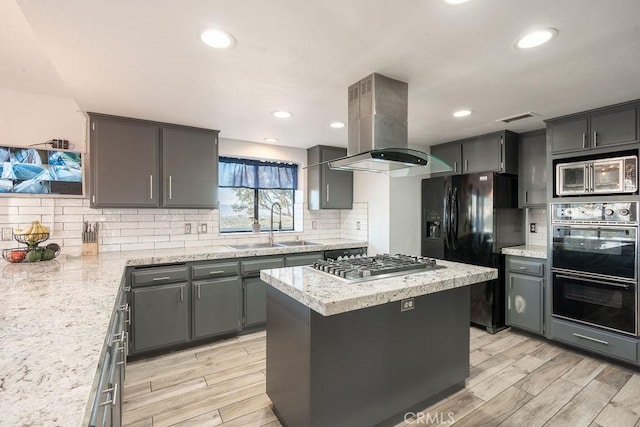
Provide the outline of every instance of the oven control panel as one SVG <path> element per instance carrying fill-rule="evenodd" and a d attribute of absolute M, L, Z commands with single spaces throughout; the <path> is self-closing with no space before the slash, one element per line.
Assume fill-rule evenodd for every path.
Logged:
<path fill-rule="evenodd" d="M 638 210 L 638 202 L 604 202 L 602 203 L 563 203 L 551 204 L 552 214 L 552 222 L 592 223 L 637 224 Z"/>

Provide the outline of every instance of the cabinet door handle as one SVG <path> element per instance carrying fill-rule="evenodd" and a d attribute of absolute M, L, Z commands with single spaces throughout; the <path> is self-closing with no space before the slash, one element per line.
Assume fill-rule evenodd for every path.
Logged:
<path fill-rule="evenodd" d="M 153 175 L 150 175 L 149 178 L 149 199 L 152 200 L 153 198 Z"/>
<path fill-rule="evenodd" d="M 593 146 L 596 147 L 597 147 L 597 131 L 594 131 L 593 134 Z"/>
<path fill-rule="evenodd" d="M 502 171 L 504 168 L 504 139 L 501 135 L 500 140 L 500 170 Z"/>
<path fill-rule="evenodd" d="M 197 294 L 197 299 L 200 299 L 200 290 L 201 286 L 199 283 L 197 286 L 196 284 Z"/>
<path fill-rule="evenodd" d="M 169 179 L 169 199 L 172 199 L 172 177 L 170 174 Z"/>
<path fill-rule="evenodd" d="M 184 297 L 183 294 L 183 287 L 180 287 L 180 301 L 182 302 Z"/>
<path fill-rule="evenodd" d="M 574 336 L 587 340 L 599 343 L 606 345 L 610 344 L 606 341 L 590 337 L 581 334 L 575 333 L 573 333 Z"/>
<path fill-rule="evenodd" d="M 224 270 L 216 270 L 214 271 L 210 271 L 209 275 L 210 274 L 221 274 L 225 272 Z"/>
<path fill-rule="evenodd" d="M 125 304 L 120 306 L 119 309 L 119 310 L 127 313 L 127 317 L 125 319 L 125 324 L 131 324 L 131 314 L 129 302 Z"/>
<path fill-rule="evenodd" d="M 458 172 L 457 171 L 457 161 L 454 161 L 454 173 Z"/>
<path fill-rule="evenodd" d="M 469 160 L 465 159 L 465 164 L 464 162 L 465 166 L 465 171 L 468 171 L 468 161 Z"/>
<path fill-rule="evenodd" d="M 102 391 L 102 393 L 106 393 L 113 392 L 113 396 L 111 400 L 100 403 L 99 406 L 109 406 L 107 405 L 116 406 L 118 387 L 118 383 L 115 383 L 112 388 L 106 389 Z"/>
<path fill-rule="evenodd" d="M 582 148 L 586 148 L 586 133 L 583 133 L 582 136 Z"/>
<path fill-rule="evenodd" d="M 528 203 L 528 192 L 529 191 L 525 190 L 525 203 Z"/>
<path fill-rule="evenodd" d="M 329 202 L 330 186 L 328 183 L 326 186 L 326 202 Z"/>
<path fill-rule="evenodd" d="M 510 277 L 510 282 L 509 287 L 512 288 L 513 288 L 513 277 Z"/>
<path fill-rule="evenodd" d="M 120 340 L 122 344 L 120 348 L 120 352 L 122 353 L 122 361 L 118 362 L 116 362 L 116 365 L 122 365 L 126 368 L 127 363 L 126 358 L 126 356 L 128 352 L 128 334 L 125 330 L 121 333 L 122 335 L 122 339 Z"/>
<path fill-rule="evenodd" d="M 168 280 L 172 278 L 169 276 L 165 276 L 163 277 L 157 277 L 152 279 L 152 281 L 157 281 Z"/>

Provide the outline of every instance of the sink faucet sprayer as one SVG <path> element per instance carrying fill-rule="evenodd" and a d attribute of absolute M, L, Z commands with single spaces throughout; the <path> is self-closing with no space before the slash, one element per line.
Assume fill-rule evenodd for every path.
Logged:
<path fill-rule="evenodd" d="M 269 238 L 269 243 L 272 247 L 274 243 L 273 225 L 274 209 L 274 208 L 277 204 L 279 211 L 279 220 L 278 231 L 282 231 L 282 217 L 281 206 L 278 202 L 274 202 L 271 207 L 270 223 Z"/>

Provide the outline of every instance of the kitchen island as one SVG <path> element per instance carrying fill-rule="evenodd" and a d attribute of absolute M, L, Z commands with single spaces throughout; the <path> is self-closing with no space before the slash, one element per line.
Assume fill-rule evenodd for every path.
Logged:
<path fill-rule="evenodd" d="M 261 278 L 269 284 L 267 296 L 267 393 L 272 401 L 274 410 L 283 423 L 290 426 L 393 425 L 402 420 L 408 412 L 421 410 L 430 404 L 462 388 L 469 373 L 469 285 L 495 279 L 498 273 L 495 269 L 437 260 L 442 269 L 350 284 L 342 279 L 329 276 L 308 267 L 295 267 L 261 271 Z"/>

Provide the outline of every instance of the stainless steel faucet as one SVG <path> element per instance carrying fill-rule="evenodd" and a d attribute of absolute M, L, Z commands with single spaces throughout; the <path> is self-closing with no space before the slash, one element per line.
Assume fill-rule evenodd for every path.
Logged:
<path fill-rule="evenodd" d="M 274 245 L 273 223 L 274 212 L 274 208 L 277 204 L 279 211 L 279 220 L 278 231 L 282 231 L 282 217 L 281 206 L 278 202 L 274 202 L 271 207 L 270 223 L 269 236 L 269 242 L 270 246 Z"/>

